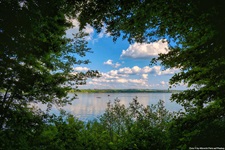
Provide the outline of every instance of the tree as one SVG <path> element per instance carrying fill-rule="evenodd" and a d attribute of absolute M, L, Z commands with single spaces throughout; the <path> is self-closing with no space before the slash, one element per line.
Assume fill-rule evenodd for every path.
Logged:
<path fill-rule="evenodd" d="M 80 8 L 80 17 L 81 27 L 84 27 L 87 23 L 94 26 L 99 32 L 104 25 L 109 33 L 113 36 L 115 41 L 121 34 L 124 39 L 128 39 L 131 43 L 135 41 L 138 42 L 150 42 L 161 39 L 166 39 L 169 43 L 169 52 L 166 54 L 160 54 L 158 58 L 151 60 L 152 65 L 158 61 L 167 68 L 179 68 L 181 71 L 173 76 L 170 80 L 170 84 L 175 86 L 181 84 L 187 84 L 189 88 L 183 92 L 174 94 L 171 99 L 184 106 L 187 113 L 191 115 L 181 117 L 182 129 L 193 129 L 197 126 L 201 126 L 206 122 L 225 117 L 225 98 L 224 94 L 225 88 L 225 55 L 224 50 L 225 46 L 224 42 L 225 36 L 225 32 L 224 28 L 225 24 L 225 8 L 225 1 L 221 0 L 216 1 L 190 0 L 186 0 L 182 1 L 178 0 L 136 0 L 128 3 L 119 0 L 107 1 L 94 0 L 83 2 Z M 82 20 L 88 13 L 88 18 Z M 193 130 L 193 134 L 197 130 Z M 183 142 L 188 144 L 188 141 Z M 222 141 L 223 139 L 217 139 Z"/>
<path fill-rule="evenodd" d="M 0 79 L 0 129 L 5 130 L 9 125 L 11 117 L 18 109 L 30 107 L 29 104 L 38 102 L 46 104 L 50 107 L 54 104 L 61 106 L 66 104 L 73 100 L 66 97 L 69 90 L 76 89 L 78 84 L 84 84 L 86 79 L 89 77 L 93 77 L 98 75 L 98 71 L 89 71 L 85 73 L 73 73 L 73 69 L 74 65 L 79 65 L 83 63 L 88 64 L 89 60 L 79 60 L 74 56 L 84 57 L 86 52 L 90 52 L 90 48 L 87 47 L 87 43 L 84 39 L 86 34 L 81 32 L 74 35 L 74 39 L 65 38 L 65 31 L 72 26 L 71 19 L 75 17 L 76 11 L 76 2 L 68 0 L 61 0 L 57 1 L 51 0 L 34 0 L 30 1 L 24 0 L 4 0 L 0 2 L 1 11 L 0 9 Z"/>
<path fill-rule="evenodd" d="M 104 133 L 109 135 L 103 138 L 107 140 L 109 148 L 107 149 L 168 149 L 170 142 L 168 132 L 169 122 L 173 119 L 174 114 L 165 109 L 164 103 L 161 99 L 156 105 L 144 106 L 138 102 L 138 98 L 136 96 L 127 108 L 122 104 L 121 105 L 120 100 L 116 99 L 112 105 L 109 101 L 106 110 L 102 116 L 100 116 L 100 120 L 99 122 L 105 132 Z"/>
<path fill-rule="evenodd" d="M 11 116 L 7 118 L 7 124 L 5 124 L 4 129 L 0 130 L 0 147 L 3 149 L 34 149 L 40 145 L 36 144 L 39 139 L 39 135 L 44 131 L 42 131 L 45 126 L 46 121 L 47 119 L 47 115 L 46 115 L 42 112 L 40 110 L 36 110 L 28 108 L 24 108 L 24 105 L 19 108 L 18 106 L 16 111 L 8 110 L 11 111 Z"/>

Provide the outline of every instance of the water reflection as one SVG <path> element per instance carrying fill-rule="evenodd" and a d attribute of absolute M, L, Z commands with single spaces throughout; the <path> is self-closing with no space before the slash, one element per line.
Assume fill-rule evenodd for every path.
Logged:
<path fill-rule="evenodd" d="M 181 109 L 182 107 L 176 103 L 169 100 L 171 96 L 171 93 L 78 93 L 78 99 L 75 99 L 72 103 L 72 105 L 68 105 L 64 107 L 63 108 L 63 109 L 77 117 L 81 120 L 86 121 L 96 119 L 105 112 L 105 110 L 107 106 L 107 102 L 111 101 L 113 103 L 115 99 L 119 99 L 121 104 L 123 104 L 127 107 L 132 102 L 133 98 L 137 97 L 138 98 L 138 102 L 145 106 L 153 104 L 157 104 L 157 103 L 160 99 L 164 101 L 165 103 L 165 107 L 170 111 L 177 111 Z M 59 110 L 60 109 L 55 106 L 53 106 L 51 112 L 52 113 L 56 113 L 54 114 L 59 115 Z M 36 104 L 37 106 L 43 110 L 46 110 L 46 105 L 40 104 Z M 68 95 L 72 97 L 72 93 Z"/>
<path fill-rule="evenodd" d="M 112 103 L 116 98 L 120 99 L 121 104 L 124 104 L 125 106 L 129 106 L 129 103 L 132 102 L 133 98 L 138 97 L 138 102 L 144 105 L 145 106 L 153 104 L 156 104 L 160 99 L 164 100 L 166 108 L 171 111 L 178 111 L 182 107 L 177 104 L 173 102 L 173 103 L 169 100 L 171 96 L 171 93 L 79 93 L 78 95 L 78 99 L 74 100 L 72 104 L 73 105 L 68 105 L 62 108 L 84 121 L 91 120 L 92 120 L 103 114 L 107 106 L 107 102 L 111 101 Z M 53 111 L 58 111 L 55 109 L 53 109 Z"/>

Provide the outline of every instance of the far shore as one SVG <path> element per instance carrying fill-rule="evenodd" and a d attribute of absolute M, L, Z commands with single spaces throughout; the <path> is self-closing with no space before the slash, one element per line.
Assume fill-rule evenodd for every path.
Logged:
<path fill-rule="evenodd" d="M 76 92 L 83 93 L 174 93 L 181 92 L 181 90 L 168 90 L 164 89 L 166 90 L 156 89 L 80 89 L 76 91 L 71 91 L 72 93 Z"/>

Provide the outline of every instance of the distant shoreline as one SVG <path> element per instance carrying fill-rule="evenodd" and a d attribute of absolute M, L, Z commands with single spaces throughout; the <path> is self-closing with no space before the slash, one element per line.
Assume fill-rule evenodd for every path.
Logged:
<path fill-rule="evenodd" d="M 83 93 L 174 93 L 181 92 L 181 90 L 167 90 L 151 89 L 80 89 L 76 91 L 70 91 L 74 93 L 74 92 Z"/>

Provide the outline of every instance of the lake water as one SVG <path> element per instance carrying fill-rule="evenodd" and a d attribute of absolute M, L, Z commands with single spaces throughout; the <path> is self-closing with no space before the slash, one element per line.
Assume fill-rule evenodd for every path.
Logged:
<path fill-rule="evenodd" d="M 111 101 L 112 103 L 116 98 L 120 99 L 121 104 L 124 104 L 125 106 L 129 106 L 129 103 L 132 102 L 133 98 L 138 97 L 138 102 L 144 105 L 145 106 L 153 104 L 156 104 L 160 99 L 165 101 L 165 107 L 170 111 L 177 111 L 181 109 L 181 106 L 180 106 L 176 103 L 169 100 L 171 96 L 171 93 L 78 93 L 78 99 L 75 99 L 72 104 L 64 107 L 63 108 L 67 111 L 71 113 L 80 119 L 80 120 L 85 121 L 96 119 L 101 115 L 103 114 L 107 106 L 107 102 Z M 53 108 L 54 113 L 56 110 L 57 112 L 56 108 Z"/>

